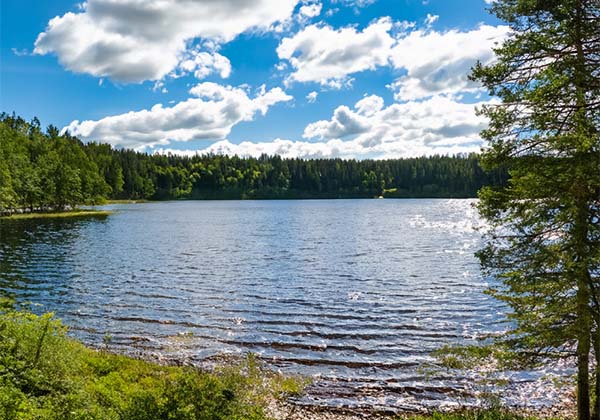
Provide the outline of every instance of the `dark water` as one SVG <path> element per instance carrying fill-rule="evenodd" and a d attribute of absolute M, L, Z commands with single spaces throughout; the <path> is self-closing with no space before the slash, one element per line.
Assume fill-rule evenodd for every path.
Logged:
<path fill-rule="evenodd" d="M 112 346 L 127 352 L 183 357 L 201 364 L 223 354 L 253 352 L 284 371 L 305 373 L 317 379 L 302 403 L 375 406 L 396 409 L 461 402 L 478 403 L 473 373 L 423 372 L 423 365 L 432 362 L 429 352 L 443 345 L 471 341 L 484 334 L 502 330 L 503 307 L 482 292 L 487 286 L 473 254 L 480 245 L 480 235 L 472 228 L 479 222 L 469 200 L 322 200 L 316 201 L 257 201 L 177 202 L 111 206 L 117 213 L 105 219 L 14 221 L 0 223 L 0 289 L 32 303 L 34 312 L 53 311 L 72 327 L 72 334 L 90 344 L 100 345 L 105 334 L 112 335 Z M 525 388 L 540 390 L 540 384 L 528 381 L 535 375 L 517 372 L 511 376 L 521 394 Z M 531 404 L 546 403 L 548 394 L 542 392 L 539 401 L 527 397 Z M 504 398 L 519 404 L 518 394 L 504 393 Z"/>

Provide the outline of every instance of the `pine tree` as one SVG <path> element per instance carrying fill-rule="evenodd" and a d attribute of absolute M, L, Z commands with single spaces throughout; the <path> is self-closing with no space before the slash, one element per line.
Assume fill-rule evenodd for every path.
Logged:
<path fill-rule="evenodd" d="M 489 144 L 482 157 L 486 168 L 507 168 L 511 174 L 507 187 L 484 189 L 480 195 L 480 212 L 489 222 L 491 227 L 486 246 L 479 254 L 484 271 L 501 279 L 501 286 L 490 292 L 509 304 L 514 327 L 503 339 L 522 362 L 540 362 L 552 357 L 575 357 L 577 361 L 578 419 L 587 420 L 591 417 L 589 373 L 593 341 L 599 348 L 600 292 L 600 137 L 600 3 L 596 0 L 496 0 L 491 11 L 510 25 L 512 32 L 504 43 L 495 50 L 497 61 L 487 66 L 477 64 L 471 77 L 486 86 L 491 94 L 500 98 L 503 103 L 484 107 L 481 112 L 490 119 L 490 127 L 482 132 L 482 136 Z M 594 418 L 598 419 L 600 410 L 594 409 Z"/>

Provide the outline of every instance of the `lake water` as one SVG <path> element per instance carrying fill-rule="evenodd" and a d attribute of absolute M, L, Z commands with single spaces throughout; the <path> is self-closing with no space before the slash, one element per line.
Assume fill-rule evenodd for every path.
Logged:
<path fill-rule="evenodd" d="M 445 344 L 468 343 L 485 334 L 503 330 L 504 307 L 482 292 L 488 285 L 473 254 L 481 244 L 480 233 L 473 229 L 479 222 L 471 200 L 316 200 L 312 201 L 221 201 L 169 202 L 107 206 L 116 212 L 106 219 L 8 221 L 0 223 L 0 289 L 30 303 L 35 312 L 53 311 L 72 328 L 71 333 L 88 344 L 101 346 L 104 335 L 112 335 L 111 347 L 128 353 L 180 358 L 203 365 L 227 355 L 253 352 L 280 370 L 310 375 L 316 379 L 298 403 L 407 409 L 444 404 L 478 404 L 476 374 L 422 370 L 432 359 L 428 353 Z M 508 376 L 515 384 L 515 392 L 502 392 L 506 402 L 519 404 L 519 395 L 527 392 L 526 404 L 545 404 L 556 395 L 543 390 L 532 373 L 513 373 Z"/>

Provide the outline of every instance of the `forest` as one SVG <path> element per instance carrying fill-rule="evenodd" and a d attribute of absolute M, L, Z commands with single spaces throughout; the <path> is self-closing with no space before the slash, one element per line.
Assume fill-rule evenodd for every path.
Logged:
<path fill-rule="evenodd" d="M 3 113 L 0 117 L 0 212 L 62 210 L 81 204 L 99 204 L 109 199 L 156 200 L 185 199 L 283 199 L 306 198 L 367 198 L 381 196 L 393 198 L 412 197 L 475 197 L 478 190 L 484 185 L 497 185 L 505 182 L 506 176 L 501 170 L 487 173 L 480 169 L 478 155 L 437 156 L 387 160 L 291 159 L 265 155 L 258 158 L 216 155 L 199 155 L 190 157 L 141 153 L 131 150 L 114 148 L 108 144 L 83 142 L 67 133 L 62 134 L 52 125 L 43 131 L 37 118 L 29 122 L 20 117 Z"/>

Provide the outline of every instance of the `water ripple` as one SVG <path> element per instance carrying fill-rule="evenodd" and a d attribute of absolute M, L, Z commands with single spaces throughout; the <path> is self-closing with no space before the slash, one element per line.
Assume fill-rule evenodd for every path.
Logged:
<path fill-rule="evenodd" d="M 313 201 L 217 202 L 178 202 L 112 206 L 117 212 L 105 220 L 52 220 L 0 222 L 0 289 L 24 302 L 31 301 L 34 312 L 53 311 L 72 327 L 71 333 L 89 344 L 100 345 L 105 334 L 113 336 L 111 345 L 126 352 L 189 358 L 202 365 L 223 354 L 239 354 L 250 351 L 285 371 L 303 373 L 317 378 L 300 403 L 406 409 L 434 404 L 476 401 L 475 375 L 457 372 L 423 373 L 422 367 L 435 361 L 428 354 L 444 344 L 473 343 L 479 337 L 502 330 L 503 306 L 482 293 L 490 280 L 482 278 L 473 253 L 480 245 L 480 236 L 473 228 L 480 224 L 469 200 L 317 200 Z"/>

